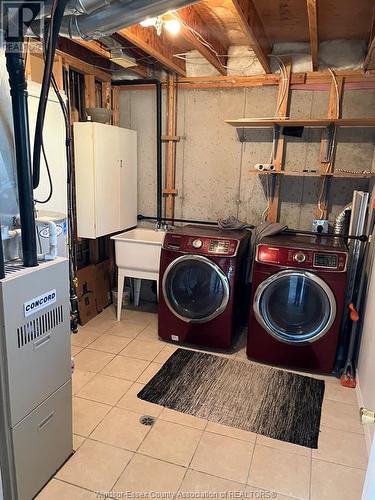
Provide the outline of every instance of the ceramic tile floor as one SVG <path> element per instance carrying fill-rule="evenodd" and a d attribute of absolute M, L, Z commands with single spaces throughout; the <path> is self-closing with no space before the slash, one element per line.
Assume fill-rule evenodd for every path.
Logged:
<path fill-rule="evenodd" d="M 319 450 L 312 450 L 200 419 L 139 400 L 136 395 L 175 350 L 174 346 L 157 339 L 157 315 L 126 310 L 120 323 L 115 322 L 114 308 L 109 308 L 72 336 L 72 350 L 75 357 L 75 371 L 73 377 L 73 420 L 75 453 L 38 496 L 39 500 L 86 500 L 104 497 L 95 492 L 113 492 L 113 498 L 130 498 L 126 492 L 180 492 L 182 499 L 189 492 L 226 492 L 217 496 L 232 498 L 237 494 L 242 498 L 258 498 L 326 500 L 360 500 L 367 462 L 364 434 L 359 422 L 356 395 L 353 390 L 342 388 L 336 379 L 326 377 L 326 390 L 322 413 Z M 143 426 L 138 420 L 144 414 L 157 418 L 153 427 Z M 240 362 L 248 362 L 243 348 L 232 356 Z M 149 494 L 148 498 L 156 498 L 154 494 Z"/>

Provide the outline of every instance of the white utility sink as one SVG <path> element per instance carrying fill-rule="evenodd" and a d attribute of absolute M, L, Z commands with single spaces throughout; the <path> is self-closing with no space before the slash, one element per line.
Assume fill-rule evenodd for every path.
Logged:
<path fill-rule="evenodd" d="M 142 228 L 137 228 L 111 237 L 115 242 L 115 258 L 118 269 L 118 292 L 117 315 L 117 320 L 120 321 L 123 290 L 125 277 L 135 278 L 134 302 L 138 306 L 141 282 L 141 279 L 146 279 L 158 281 L 161 248 L 165 237 L 165 232 L 152 229 Z"/>

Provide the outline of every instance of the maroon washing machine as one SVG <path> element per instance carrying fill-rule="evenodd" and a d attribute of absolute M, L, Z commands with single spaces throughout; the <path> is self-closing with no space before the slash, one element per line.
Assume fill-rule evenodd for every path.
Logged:
<path fill-rule="evenodd" d="M 341 239 L 321 236 L 314 237 L 298 235 L 293 236 L 279 235 L 262 239 L 257 246 L 253 274 L 253 287 L 249 321 L 247 353 L 250 358 L 261 362 L 288 367 L 329 373 L 333 370 L 339 338 L 340 326 L 344 305 L 346 283 L 347 251 Z"/>
<path fill-rule="evenodd" d="M 216 228 L 188 225 L 166 233 L 161 253 L 160 270 L 158 332 L 160 337 L 167 340 L 226 350 L 231 349 L 234 337 L 240 326 L 241 319 L 247 316 L 248 302 L 246 279 L 245 272 L 249 239 L 249 232 L 226 231 Z"/>

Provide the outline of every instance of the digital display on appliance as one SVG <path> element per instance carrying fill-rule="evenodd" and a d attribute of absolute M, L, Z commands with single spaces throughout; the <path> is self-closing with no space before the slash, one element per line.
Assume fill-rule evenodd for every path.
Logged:
<path fill-rule="evenodd" d="M 314 266 L 320 267 L 331 268 L 337 268 L 338 263 L 337 256 L 338 255 L 330 254 L 315 254 L 314 257 Z"/>
<path fill-rule="evenodd" d="M 227 241 L 215 240 L 211 240 L 210 243 L 209 248 L 209 252 L 214 253 L 228 253 L 229 251 L 229 242 Z"/>

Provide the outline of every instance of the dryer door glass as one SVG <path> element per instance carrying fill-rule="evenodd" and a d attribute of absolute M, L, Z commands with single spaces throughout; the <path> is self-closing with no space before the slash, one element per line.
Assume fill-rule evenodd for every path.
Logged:
<path fill-rule="evenodd" d="M 336 302 L 332 292 L 326 283 L 316 275 L 308 272 L 298 271 L 283 271 L 272 276 L 259 286 L 255 297 L 254 308 L 258 320 L 269 334 L 281 341 L 289 343 L 300 343 L 313 342 L 320 338 L 328 331 L 336 317 Z"/>
<path fill-rule="evenodd" d="M 169 308 L 176 316 L 185 321 L 198 322 L 206 322 L 216 317 L 224 311 L 228 303 L 229 297 L 229 284 L 226 276 L 219 266 L 207 258 L 202 256 L 187 255 L 179 258 L 172 262 L 165 272 L 163 280 L 163 290 L 164 298 Z"/>

